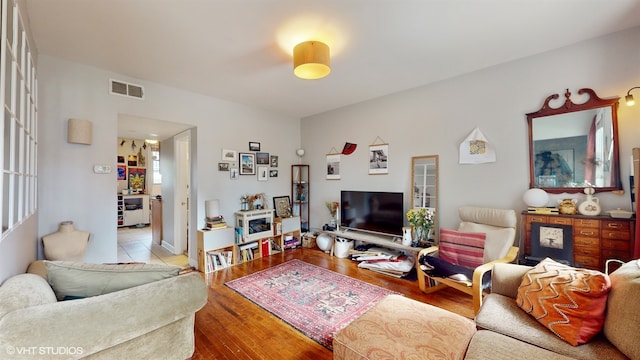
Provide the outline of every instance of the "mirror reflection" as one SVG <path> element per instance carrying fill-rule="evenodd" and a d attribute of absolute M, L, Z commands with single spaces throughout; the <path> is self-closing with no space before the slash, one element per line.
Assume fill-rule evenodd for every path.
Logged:
<path fill-rule="evenodd" d="M 580 104 L 574 104 L 570 99 L 571 93 L 567 90 L 565 94 L 566 101 L 562 107 L 550 108 L 549 102 L 560 97 L 556 94 L 547 98 L 543 106 L 538 112 L 527 114 L 529 124 L 531 187 L 542 188 L 550 192 L 578 192 L 587 187 L 591 186 L 601 191 L 621 189 L 619 174 L 617 134 L 617 108 L 618 98 L 606 100 L 601 99 L 590 89 L 582 89 L 577 93 L 589 95 L 589 100 Z"/>
<path fill-rule="evenodd" d="M 438 226 L 438 155 L 427 155 L 423 156 L 416 156 L 412 157 L 412 172 L 411 177 L 413 182 L 412 191 L 412 197 L 411 208 L 418 208 L 425 207 L 434 211 L 435 216 L 434 227 L 432 235 L 434 239 L 437 239 L 439 233 Z"/>

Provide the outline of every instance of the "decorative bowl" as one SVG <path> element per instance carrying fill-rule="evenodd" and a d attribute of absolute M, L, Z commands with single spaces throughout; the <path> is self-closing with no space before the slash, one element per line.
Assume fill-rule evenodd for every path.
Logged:
<path fill-rule="evenodd" d="M 625 210 L 619 208 L 617 209 L 608 211 L 611 217 L 616 218 L 628 219 L 632 217 L 633 213 L 633 212 Z"/>

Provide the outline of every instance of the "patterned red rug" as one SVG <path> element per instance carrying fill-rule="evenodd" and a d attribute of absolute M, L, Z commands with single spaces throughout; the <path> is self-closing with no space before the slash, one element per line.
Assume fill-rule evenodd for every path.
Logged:
<path fill-rule="evenodd" d="M 372 307 L 385 296 L 395 292 L 298 260 L 290 261 L 238 279 L 227 282 L 226 285 L 300 331 L 307 336 L 329 349 L 333 349 L 332 343 L 334 334 Z"/>

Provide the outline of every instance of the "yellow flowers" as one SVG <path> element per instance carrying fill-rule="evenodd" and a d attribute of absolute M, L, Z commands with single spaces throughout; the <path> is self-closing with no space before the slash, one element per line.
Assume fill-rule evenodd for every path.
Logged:
<path fill-rule="evenodd" d="M 426 208 L 418 208 L 414 209 L 410 209 L 406 215 L 408 221 L 410 225 L 417 228 L 419 227 L 427 230 L 432 228 L 434 224 L 434 218 L 433 220 L 434 214 L 430 209 Z"/>

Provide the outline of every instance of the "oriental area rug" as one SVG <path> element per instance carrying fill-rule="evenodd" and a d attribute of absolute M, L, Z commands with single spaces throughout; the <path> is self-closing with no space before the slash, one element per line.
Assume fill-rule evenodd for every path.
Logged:
<path fill-rule="evenodd" d="M 298 260 L 290 261 L 226 283 L 227 286 L 284 321 L 315 341 L 329 349 L 333 349 L 332 343 L 335 333 L 346 326 L 373 306 L 386 296 L 395 292 Z"/>

